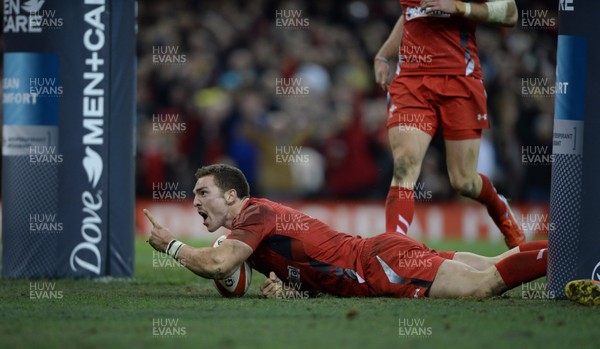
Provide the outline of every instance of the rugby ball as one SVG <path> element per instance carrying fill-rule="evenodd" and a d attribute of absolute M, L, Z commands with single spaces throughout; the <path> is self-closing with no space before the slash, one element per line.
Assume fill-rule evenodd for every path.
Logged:
<path fill-rule="evenodd" d="M 241 297 L 246 293 L 250 285 L 252 276 L 252 270 L 247 262 L 245 262 L 229 277 L 222 280 L 213 280 L 213 281 L 218 292 L 223 296 L 228 298 L 233 297 Z M 218 248 L 226 238 L 226 235 L 222 235 L 212 245 L 213 248 Z"/>

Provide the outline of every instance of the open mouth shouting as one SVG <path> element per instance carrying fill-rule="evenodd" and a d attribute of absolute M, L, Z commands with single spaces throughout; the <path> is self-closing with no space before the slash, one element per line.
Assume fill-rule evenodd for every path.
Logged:
<path fill-rule="evenodd" d="M 206 212 L 202 211 L 199 210 L 198 213 L 203 219 L 204 221 L 204 225 L 207 225 L 206 221 L 208 217 L 208 214 Z"/>

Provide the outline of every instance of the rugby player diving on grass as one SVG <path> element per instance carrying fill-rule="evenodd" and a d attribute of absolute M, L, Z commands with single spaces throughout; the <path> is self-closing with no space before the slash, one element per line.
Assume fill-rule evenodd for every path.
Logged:
<path fill-rule="evenodd" d="M 311 295 L 322 293 L 338 296 L 351 297 L 381 296 L 418 298 L 423 297 L 487 297 L 500 294 L 512 288 L 546 275 L 547 262 L 547 240 L 524 243 L 496 257 L 486 257 L 467 252 L 436 251 L 401 233 L 387 232 L 368 239 L 335 231 L 322 222 L 284 205 L 262 198 L 252 198 L 249 194 L 249 186 L 243 173 L 237 168 L 223 164 L 215 164 L 197 169 L 193 203 L 208 230 L 213 232 L 222 226 L 232 231 L 218 248 L 196 248 L 177 241 L 167 228 L 161 226 L 148 211 L 144 212 L 153 225 L 149 242 L 156 250 L 167 253 L 184 264 L 190 270 L 203 278 L 224 279 L 232 274 L 245 260 L 254 269 L 268 276 L 261 288 L 262 295 L 271 298 L 280 297 L 284 284 L 300 285 L 296 291 Z M 280 224 L 291 220 L 295 224 Z"/>

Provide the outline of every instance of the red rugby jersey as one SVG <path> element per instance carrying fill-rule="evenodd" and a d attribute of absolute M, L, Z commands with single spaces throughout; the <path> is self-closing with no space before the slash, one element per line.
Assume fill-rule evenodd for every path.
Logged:
<path fill-rule="evenodd" d="M 472 76 L 478 79 L 482 78 L 480 62 L 478 57 L 475 37 L 476 23 L 461 17 L 451 17 L 447 14 L 439 12 L 427 15 L 420 8 L 420 0 L 400 0 L 404 21 L 404 33 L 399 51 L 399 64 L 400 68 L 396 75 L 455 75 Z M 480 0 L 472 2 L 486 2 Z"/>
<path fill-rule="evenodd" d="M 248 260 L 252 268 L 268 276 L 272 270 L 280 279 L 288 284 L 287 290 L 293 289 L 311 294 L 317 291 L 338 296 L 368 296 L 368 288 L 362 277 L 363 273 L 359 257 L 365 242 L 363 238 L 335 231 L 322 222 L 287 206 L 260 198 L 250 198 L 232 223 L 232 231 L 228 238 L 241 241 L 249 245 L 254 251 Z"/>

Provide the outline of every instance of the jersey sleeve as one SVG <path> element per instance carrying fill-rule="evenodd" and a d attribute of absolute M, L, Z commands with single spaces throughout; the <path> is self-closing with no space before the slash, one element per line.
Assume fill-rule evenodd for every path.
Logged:
<path fill-rule="evenodd" d="M 255 250 L 263 239 L 267 237 L 273 231 L 275 223 L 275 213 L 269 206 L 258 204 L 254 204 L 247 207 L 234 222 L 231 232 L 227 238 L 230 239 L 234 239 L 245 243 Z"/>

